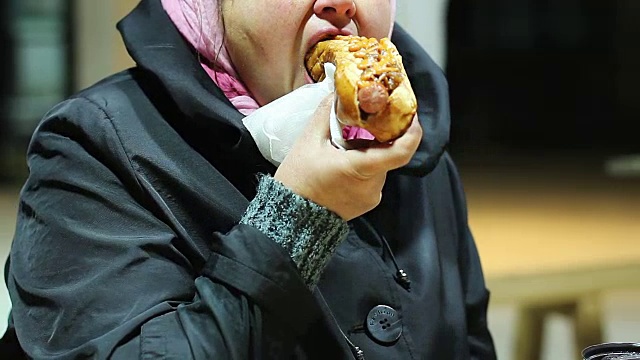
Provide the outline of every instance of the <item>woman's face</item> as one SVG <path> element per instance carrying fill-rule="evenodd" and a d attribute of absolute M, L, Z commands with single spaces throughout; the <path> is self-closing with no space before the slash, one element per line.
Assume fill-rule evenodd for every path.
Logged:
<path fill-rule="evenodd" d="M 222 14 L 226 31 L 226 46 L 232 61 L 240 77 L 260 105 L 264 105 L 311 81 L 304 66 L 304 57 L 308 50 L 317 42 L 331 35 L 346 34 L 380 38 L 387 36 L 391 25 L 391 0 L 222 0 Z"/>

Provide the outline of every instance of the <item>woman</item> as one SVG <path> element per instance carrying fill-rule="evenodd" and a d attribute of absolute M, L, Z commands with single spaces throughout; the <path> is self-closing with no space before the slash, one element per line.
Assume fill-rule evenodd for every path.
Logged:
<path fill-rule="evenodd" d="M 29 357 L 45 359 L 96 358 L 246 359 L 250 358 L 495 359 L 486 319 L 488 298 L 475 245 L 467 226 L 463 193 L 453 164 L 444 151 L 448 129 L 446 84 L 438 68 L 401 28 L 395 28 L 393 40 L 403 54 L 420 105 L 419 115 L 406 134 L 392 144 L 342 152 L 329 142 L 329 101 L 323 102 L 282 164 L 277 169 L 264 158 L 242 123 L 243 116 L 307 83 L 302 58 L 311 45 L 327 34 L 350 33 L 383 38 L 390 30 L 396 2 L 385 0 L 220 0 L 145 0 L 118 25 L 136 67 L 106 79 L 57 106 L 48 113 L 36 131 L 29 149 L 30 176 L 22 191 L 18 223 L 6 276 L 13 304 L 11 324 L 4 340 L 16 339 Z"/>

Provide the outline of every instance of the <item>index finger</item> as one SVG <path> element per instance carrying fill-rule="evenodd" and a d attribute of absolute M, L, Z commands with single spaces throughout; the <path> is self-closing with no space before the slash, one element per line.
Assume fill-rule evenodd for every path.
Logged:
<path fill-rule="evenodd" d="M 345 151 L 345 155 L 349 160 L 350 163 L 358 173 L 363 175 L 368 176 L 383 172 L 387 172 L 394 169 L 399 168 L 407 164 L 415 153 L 421 141 L 423 132 L 420 124 L 416 115 L 404 135 L 395 140 L 391 143 L 375 144 L 369 147 Z"/>

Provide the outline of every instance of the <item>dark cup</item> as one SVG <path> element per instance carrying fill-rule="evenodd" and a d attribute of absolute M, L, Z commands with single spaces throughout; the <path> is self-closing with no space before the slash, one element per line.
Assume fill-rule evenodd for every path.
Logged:
<path fill-rule="evenodd" d="M 582 356 L 584 360 L 640 360 L 640 343 L 605 343 L 602 344 L 590 346 L 582 351 Z"/>

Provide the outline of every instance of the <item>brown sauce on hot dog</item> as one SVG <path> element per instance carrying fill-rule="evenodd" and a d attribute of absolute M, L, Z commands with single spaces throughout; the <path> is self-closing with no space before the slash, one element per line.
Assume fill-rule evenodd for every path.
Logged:
<path fill-rule="evenodd" d="M 389 39 L 383 39 L 379 40 L 360 37 L 339 36 L 335 39 L 348 41 L 348 48 L 360 62 L 357 66 L 362 72 L 358 86 L 358 99 L 361 110 L 367 113 L 372 114 L 382 110 L 386 104 L 389 95 L 403 81 L 404 76 L 400 70 L 401 64 L 398 64 L 395 50 L 389 46 Z"/>
<path fill-rule="evenodd" d="M 367 130 L 380 142 L 392 141 L 402 135 L 410 125 L 417 111 L 417 102 L 402 62 L 402 58 L 395 46 L 388 38 L 377 39 L 354 36 L 339 36 L 319 42 L 311 47 L 305 56 L 305 67 L 314 81 L 321 81 L 325 78 L 324 64 L 331 62 L 337 67 L 334 75 L 336 94 L 336 115 L 342 125 L 358 127 Z"/>

